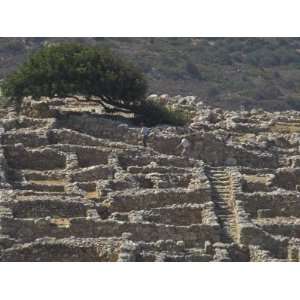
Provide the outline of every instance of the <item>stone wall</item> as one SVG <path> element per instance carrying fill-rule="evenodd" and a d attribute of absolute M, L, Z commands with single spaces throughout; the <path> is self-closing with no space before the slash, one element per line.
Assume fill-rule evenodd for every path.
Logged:
<path fill-rule="evenodd" d="M 247 194 L 245 193 L 240 195 L 240 198 L 243 202 L 245 209 L 251 216 L 253 218 L 257 217 L 259 210 L 272 210 L 272 216 L 291 216 L 299 217 L 300 201 L 299 203 L 300 196 L 299 192 L 293 192 L 289 191 L 283 192 L 275 191 L 273 192 L 258 192 Z"/>
<path fill-rule="evenodd" d="M 64 169 L 66 166 L 66 156 L 61 152 L 50 149 L 45 148 L 36 150 L 26 150 L 22 144 L 16 144 L 13 146 L 5 146 L 5 155 L 9 166 L 13 168 L 20 169 L 44 170 L 59 169 Z"/>
<path fill-rule="evenodd" d="M 299 260 L 300 231 L 299 194 L 300 186 L 298 144 L 300 134 L 280 134 L 276 130 L 300 130 L 300 114 L 290 114 L 284 120 L 279 115 L 262 112 L 229 112 L 204 108 L 198 110 L 192 124 L 184 127 L 158 126 L 152 128 L 147 147 L 143 147 L 140 132 L 141 128 L 133 125 L 130 120 L 118 115 L 105 117 L 97 106 L 88 102 L 80 105 L 71 99 L 45 99 L 40 102 L 26 99 L 20 117 L 13 110 L 1 119 L 5 132 L 0 129 L 2 144 L 0 150 L 0 260 L 5 261 L 167 261 L 258 261 Z M 182 149 L 177 147 L 184 136 L 192 143 L 188 155 L 182 155 Z"/>
<path fill-rule="evenodd" d="M 185 189 L 181 188 L 173 189 L 153 190 L 149 189 L 144 191 L 134 191 L 115 192 L 109 193 L 108 198 L 104 203 L 105 203 L 111 207 L 112 211 L 126 212 L 135 209 L 139 210 L 148 208 L 164 206 L 171 205 L 175 202 L 179 204 L 188 203 L 204 203 L 210 201 L 210 191 L 205 188 L 204 189 L 194 190 Z"/>
<path fill-rule="evenodd" d="M 35 199 L 31 201 L 16 201 L 6 202 L 2 205 L 11 209 L 12 216 L 16 218 L 39 218 L 46 217 L 52 214 L 54 217 L 61 218 L 71 217 L 77 216 L 82 217 L 86 216 L 87 206 L 83 203 L 79 201 L 73 200 L 68 200 L 62 201 L 49 198 L 50 197 L 41 196 L 39 201 Z"/>
<path fill-rule="evenodd" d="M 67 262 L 76 262 L 80 261 L 85 262 L 117 261 L 119 254 L 119 250 L 121 243 L 121 241 L 117 239 L 81 239 L 79 238 L 65 239 L 44 238 L 36 242 L 16 246 L 3 251 L 0 257 L 0 261 L 25 262 L 39 261 L 44 262 L 58 262 L 62 261 Z"/>

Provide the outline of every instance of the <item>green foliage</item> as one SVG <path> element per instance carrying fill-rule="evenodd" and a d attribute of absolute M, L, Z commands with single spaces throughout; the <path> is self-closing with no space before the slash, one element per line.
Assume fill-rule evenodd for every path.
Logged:
<path fill-rule="evenodd" d="M 276 99 L 280 96 L 282 95 L 280 89 L 276 86 L 275 85 L 270 83 L 271 84 L 265 84 L 261 86 L 257 87 L 256 92 L 255 98 L 258 100 L 272 100 Z"/>
<path fill-rule="evenodd" d="M 56 43 L 77 41 L 85 45 L 95 45 L 112 49 L 116 54 L 126 57 L 143 71 L 148 80 L 150 93 L 167 93 L 171 95 L 184 95 L 193 94 L 208 100 L 211 105 L 217 104 L 227 106 L 232 96 L 240 95 L 254 106 L 261 106 L 260 95 L 257 91 L 270 84 L 280 89 L 282 95 L 276 98 L 281 101 L 285 101 L 295 94 L 300 94 L 300 38 L 156 38 L 99 38 L 0 38 L 0 56 L 1 60 L 0 73 L 0 78 L 4 78 L 19 65 L 23 62 L 30 52 L 35 51 L 46 43 L 51 45 Z M 210 92 L 208 97 L 208 90 L 215 86 L 220 91 L 216 93 Z M 274 75 L 276 71 L 280 76 Z M 270 102 L 270 107 L 275 105 Z"/>
<path fill-rule="evenodd" d="M 109 50 L 77 44 L 54 44 L 44 47 L 39 51 L 32 55 L 19 69 L 4 80 L 2 87 L 4 95 L 19 103 L 24 96 L 31 96 L 36 99 L 43 97 L 65 97 L 69 96 L 82 95 L 88 98 L 95 97 L 99 97 L 99 103 L 103 105 L 105 103 L 113 106 L 117 109 L 123 109 L 134 112 L 144 101 L 147 85 L 144 76 L 135 68 L 130 64 L 121 60 L 112 54 Z"/>
<path fill-rule="evenodd" d="M 182 111 L 172 109 L 154 102 L 145 100 L 145 96 L 147 85 L 143 75 L 131 65 L 114 56 L 110 51 L 94 47 L 76 44 L 52 44 L 42 48 L 42 49 L 30 57 L 28 61 L 22 65 L 19 69 L 8 77 L 2 84 L 3 94 L 19 104 L 23 97 L 27 96 L 31 96 L 35 99 L 39 99 L 42 97 L 58 97 L 77 96 L 82 95 L 97 101 L 109 111 L 113 111 L 132 112 L 139 115 L 144 122 L 150 125 L 163 124 L 177 125 L 178 126 L 186 124 L 188 117 L 187 113 Z"/>
<path fill-rule="evenodd" d="M 287 102 L 290 106 L 292 109 L 296 110 L 300 110 L 300 102 L 299 98 L 297 99 L 291 99 L 287 100 Z"/>
<path fill-rule="evenodd" d="M 8 105 L 9 101 L 9 99 L 7 97 L 3 96 L 2 90 L 0 85 L 0 107 L 6 107 Z M 1 80 L 0 83 L 1 85 Z"/>
<path fill-rule="evenodd" d="M 168 106 L 166 106 L 154 101 L 148 101 L 144 103 L 144 104 L 140 112 L 141 117 L 138 119 L 144 122 L 148 126 L 152 126 L 160 124 L 167 124 L 175 126 L 183 126 L 187 124 L 191 119 L 191 114 L 187 111 L 181 110 L 177 108 L 173 108 Z"/>
<path fill-rule="evenodd" d="M 25 50 L 26 48 L 24 43 L 22 39 L 10 38 L 6 38 L 0 45 L 0 52 L 8 52 L 16 54 Z"/>
<path fill-rule="evenodd" d="M 197 79 L 200 80 L 202 79 L 202 76 L 199 69 L 197 65 L 189 61 L 186 64 L 186 69 L 187 71 L 192 77 Z"/>
<path fill-rule="evenodd" d="M 220 90 L 217 86 L 213 86 L 209 88 L 208 88 L 207 92 L 207 96 L 210 98 L 214 98 L 218 96 L 219 95 L 221 91 Z"/>
<path fill-rule="evenodd" d="M 0 97 L 0 107 L 7 107 L 9 104 L 9 99 L 7 97 L 1 96 Z"/>

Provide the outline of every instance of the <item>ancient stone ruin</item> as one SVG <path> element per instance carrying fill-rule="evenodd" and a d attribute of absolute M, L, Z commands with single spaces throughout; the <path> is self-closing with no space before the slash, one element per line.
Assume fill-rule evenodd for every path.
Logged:
<path fill-rule="evenodd" d="M 133 125 L 125 118 L 103 115 L 99 108 L 90 103 L 80 104 L 71 99 L 45 99 L 39 102 L 26 98 L 20 116 L 12 109 L 0 110 L 0 261 L 300 261 L 300 113 L 292 111 L 281 113 L 270 113 L 256 110 L 234 112 L 206 107 L 194 96 L 163 99 L 194 112 L 193 122 L 185 127 L 158 126 L 153 128 L 146 149 L 142 146 L 139 127 Z M 191 142 L 189 157 L 182 156 L 178 145 L 184 136 Z"/>

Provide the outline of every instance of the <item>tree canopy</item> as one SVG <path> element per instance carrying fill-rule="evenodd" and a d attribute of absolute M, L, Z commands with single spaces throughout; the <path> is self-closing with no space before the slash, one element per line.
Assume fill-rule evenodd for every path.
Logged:
<path fill-rule="evenodd" d="M 79 44 L 64 43 L 45 46 L 35 53 L 16 71 L 7 77 L 1 85 L 4 96 L 8 97 L 13 101 L 19 104 L 24 96 L 31 96 L 35 99 L 39 99 L 42 97 L 70 97 L 83 96 L 98 102 L 107 110 L 115 111 L 114 110 L 139 113 L 144 101 L 147 88 L 147 83 L 142 73 L 137 70 L 134 66 L 112 54 L 110 50 Z M 107 106 L 106 104 L 113 106 L 113 108 Z"/>
<path fill-rule="evenodd" d="M 4 97 L 11 103 L 15 103 L 19 108 L 23 98 L 27 96 L 32 96 L 36 101 L 44 97 L 58 97 L 62 98 L 71 97 L 76 98 L 80 101 L 82 95 L 86 100 L 96 101 L 108 112 L 112 112 L 119 111 L 127 113 L 134 113 L 138 119 L 143 120 L 144 124 L 153 125 L 162 123 L 176 125 L 184 125 L 187 121 L 187 117 L 185 113 L 167 107 L 146 99 L 147 83 L 143 74 L 131 64 L 119 58 L 107 49 L 100 48 L 81 44 L 69 43 L 46 45 L 29 57 L 27 61 L 1 83 L 1 87 Z"/>

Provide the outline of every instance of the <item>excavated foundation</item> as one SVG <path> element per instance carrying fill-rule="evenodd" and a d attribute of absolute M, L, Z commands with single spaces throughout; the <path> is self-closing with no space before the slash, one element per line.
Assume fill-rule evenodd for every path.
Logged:
<path fill-rule="evenodd" d="M 300 158 L 294 136 L 300 122 L 300 116 L 294 116 L 292 121 L 279 119 L 275 125 L 272 114 L 255 113 L 237 117 L 234 113 L 215 111 L 214 123 L 195 122 L 188 128 L 157 127 L 153 129 L 146 148 L 141 145 L 140 128 L 118 121 L 104 117 L 90 109 L 82 113 L 76 104 L 63 106 L 63 99 L 43 100 L 48 110 L 39 115 L 39 105 L 27 105 L 34 100 L 25 99 L 24 109 L 18 117 L 12 110 L 0 121 L 0 261 L 300 261 Z M 177 147 L 182 137 L 188 138 L 192 145 L 188 158 L 182 156 Z M 249 142 L 253 137 L 262 139 L 269 133 L 274 137 L 264 149 L 259 141 Z M 230 144 L 226 138 L 229 131 L 232 136 Z"/>

